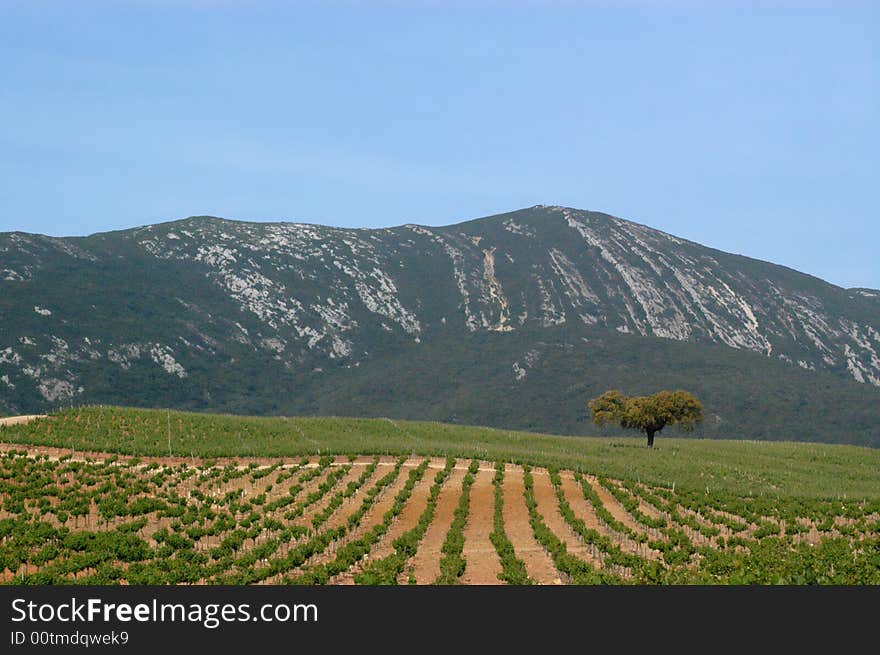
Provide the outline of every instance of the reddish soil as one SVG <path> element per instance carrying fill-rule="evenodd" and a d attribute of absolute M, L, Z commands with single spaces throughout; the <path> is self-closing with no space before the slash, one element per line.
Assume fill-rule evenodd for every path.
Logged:
<path fill-rule="evenodd" d="M 599 566 L 597 560 L 580 538 L 565 521 L 559 509 L 557 497 L 548 473 L 542 469 L 533 469 L 532 473 L 534 485 L 534 497 L 537 504 L 537 508 L 548 528 L 562 541 L 566 544 L 568 552 L 581 558 L 595 566 Z"/>
<path fill-rule="evenodd" d="M 396 497 L 405 485 L 411 471 L 418 466 L 419 460 L 409 460 L 402 467 L 397 478 L 380 493 L 372 505 L 362 518 L 357 528 L 349 532 L 341 539 L 330 543 L 325 551 L 318 554 L 305 565 L 309 566 L 332 561 L 335 557 L 336 550 L 341 546 L 351 541 L 356 540 L 364 536 L 368 530 L 381 523 L 385 514 L 393 505 Z M 393 467 L 387 468 L 380 464 L 369 486 L 362 487 L 356 495 L 359 499 L 355 504 L 350 506 L 337 525 L 343 525 L 362 503 L 368 489 L 373 486 L 372 482 L 377 481 L 389 473 Z"/>
<path fill-rule="evenodd" d="M 190 458 L 139 458 L 142 464 L 128 468 L 124 463 L 133 458 L 120 456 L 121 465 L 85 473 L 93 478 L 83 490 L 97 490 L 104 482 L 103 477 L 142 477 L 145 482 L 161 471 L 144 469 L 151 462 L 173 467 L 149 494 L 159 495 L 175 489 L 183 498 L 191 498 L 196 490 L 216 502 L 215 507 L 232 512 L 222 499 L 228 493 L 240 490 L 245 501 L 265 493 L 267 501 L 288 497 L 290 488 L 315 471 L 317 456 L 279 484 L 278 475 L 290 475 L 291 469 L 278 468 L 262 476 L 252 482 L 252 472 L 241 470 L 253 461 L 263 468 L 280 460 L 235 458 L 239 476 L 224 482 L 222 477 L 206 477 L 208 471 L 174 466 L 181 463 L 193 464 Z M 500 561 L 490 539 L 494 524 L 494 468 L 487 462 L 482 462 L 470 491 L 469 517 L 465 526 L 463 556 L 467 564 L 461 582 L 468 584 L 499 584 Z M 540 584 L 560 584 L 563 580 L 548 554 L 535 540 L 524 499 L 523 474 L 520 466 L 507 464 L 503 488 L 505 531 L 531 579 Z M 439 575 L 440 552 L 460 498 L 461 486 L 469 461 L 459 461 L 441 489 L 434 517 L 417 551 L 397 582 L 407 583 L 411 575 L 418 584 L 432 584 Z M 624 578 L 632 571 L 607 563 L 607 555 L 597 547 L 586 543 L 565 521 L 559 509 L 556 492 L 546 470 L 538 468 L 533 471 L 535 501 L 545 524 L 567 547 L 571 554 Z M 561 491 L 576 517 L 625 552 L 650 559 L 661 558 L 660 553 L 607 526 L 600 518 L 571 471 L 561 471 Z M 361 475 L 374 458 L 364 455 L 352 461 L 347 457 L 335 457 L 333 465 L 305 484 L 290 504 L 267 515 L 289 525 L 285 515 L 343 465 L 352 468 L 295 521 L 311 529 L 311 518 L 323 511 L 337 493 Z M 363 561 L 393 554 L 393 540 L 416 525 L 423 512 L 436 472 L 446 465 L 442 458 L 433 458 L 400 513 Z M 306 567 L 332 561 L 342 545 L 363 536 L 382 521 L 411 472 L 423 459 L 413 457 L 407 461 L 394 482 L 383 490 L 362 519 L 359 526 L 306 563 Z M 377 482 L 398 461 L 393 457 L 383 457 L 376 471 L 320 527 L 321 532 L 345 525 Z M 854 518 L 837 517 L 834 529 L 821 533 L 809 518 L 796 519 L 808 531 L 793 536 L 795 542 L 817 543 L 827 536 L 839 536 L 843 525 L 858 525 L 858 540 L 864 539 L 880 513 Z M 661 532 L 640 524 L 594 477 L 585 477 L 614 519 L 636 532 L 654 537 Z M 71 516 L 64 526 L 72 530 L 105 530 L 134 519 L 129 516 L 102 520 L 95 501 L 84 516 Z M 67 486 L 84 478 L 60 465 L 54 474 L 59 491 L 29 490 L 29 508 L 44 496 L 52 508 Z M 665 502 L 654 505 L 640 497 L 640 511 L 650 517 L 661 517 L 687 534 L 693 543 L 716 545 L 717 539 L 704 537 L 689 526 L 672 523 Z M 145 514 L 146 524 L 139 532 L 153 547 L 152 534 L 181 519 Z M 27 450 L 31 457 L 42 455 L 56 458 L 71 453 L 66 449 L 0 444 L 0 451 Z M 680 505 L 676 510 L 690 522 L 720 527 L 722 537 L 730 536 L 729 528 Z M 242 543 L 238 553 L 242 555 L 278 535 L 276 530 L 265 530 Z M 15 582 L 17 575 L 38 571 L 40 567 L 27 562 L 16 571 L 0 570 L 0 582 Z M 204 552 L 222 542 L 229 532 L 197 539 L 195 549 Z M 281 544 L 268 558 L 282 558 L 307 536 Z M 351 584 L 356 567 L 330 581 L 336 584 Z M 80 581 L 96 572 L 93 568 L 71 574 L 70 581 Z M 299 575 L 303 570 L 289 570 L 264 582 L 281 583 L 285 575 Z M 57 517 L 49 509 L 38 519 L 57 526 Z M 70 556 L 66 553 L 47 563 L 50 568 Z M 0 519 L 19 515 L 0 507 Z M 130 502 L 150 495 L 138 492 L 125 499 Z M 287 467 L 298 465 L 301 458 L 287 458 Z M 684 566 L 699 566 L 699 554 Z M 96 463 L 112 455 L 96 452 Z M 753 533 L 757 526 L 752 523 L 743 536 Z M 256 564 L 257 570 L 267 565 L 265 558 Z M 124 571 L 128 565 L 116 561 L 115 566 Z M 779 518 L 763 519 L 784 526 Z M 240 509 L 235 519 L 245 518 Z M 732 516 L 718 510 L 717 515 Z"/>
<path fill-rule="evenodd" d="M 205 467 L 207 462 L 211 462 L 213 466 L 223 467 L 233 465 L 239 468 L 245 468 L 254 463 L 261 467 L 268 467 L 276 464 L 279 460 L 283 462 L 282 466 L 291 466 L 299 463 L 303 456 L 280 457 L 218 457 L 140 456 L 48 446 L 0 442 L 0 452 L 27 450 L 29 456 L 46 455 L 53 459 L 72 455 L 75 461 L 84 461 L 88 459 L 99 461 L 113 458 L 121 462 L 127 462 L 135 458 L 145 464 L 155 463 L 170 466 L 185 464 L 196 467 Z M 364 466 L 373 462 L 373 456 L 357 456 L 353 463 L 357 466 Z M 398 458 L 394 456 L 380 456 L 380 463 L 395 464 Z M 351 463 L 348 456 L 334 456 L 334 463 L 339 464 Z M 317 455 L 310 455 L 311 466 L 316 466 L 319 458 Z"/>
<path fill-rule="evenodd" d="M 430 491 L 434 481 L 434 474 L 429 466 L 420 482 L 416 484 L 410 497 L 406 503 L 401 513 L 392 524 L 389 529 L 369 555 L 369 559 L 377 559 L 386 557 L 394 553 L 393 541 L 409 530 L 414 528 L 425 508 Z"/>
<path fill-rule="evenodd" d="M 440 575 L 439 561 L 442 556 L 440 551 L 450 525 L 461 494 L 461 483 L 466 471 L 462 468 L 455 468 L 451 473 L 439 495 L 434 517 L 423 538 L 416 553 L 411 562 L 412 572 L 418 584 L 432 584 Z M 407 582 L 407 576 L 405 572 L 402 582 Z"/>
<path fill-rule="evenodd" d="M 394 553 L 393 542 L 404 533 L 415 527 L 426 505 L 435 473 L 430 465 L 421 481 L 414 488 L 412 494 L 406 503 L 401 513 L 388 530 L 362 562 L 349 571 L 344 572 L 332 580 L 332 584 L 354 585 L 354 575 L 362 569 L 362 564 L 374 560 L 386 557 Z"/>
<path fill-rule="evenodd" d="M 550 556 L 536 540 L 529 521 L 529 517 L 524 498 L 523 472 L 520 466 L 507 464 L 504 481 L 504 507 L 503 511 L 505 531 L 517 557 L 523 561 L 528 575 L 536 584 L 561 584 L 562 582 Z"/>
<path fill-rule="evenodd" d="M 604 488 L 594 476 L 586 475 L 584 477 L 594 490 L 604 506 L 615 519 L 632 530 L 637 533 L 645 534 L 647 531 L 645 526 L 635 520 L 613 495 Z"/>
<path fill-rule="evenodd" d="M 357 480 L 363 472 L 361 468 L 352 466 L 352 468 L 329 488 L 320 499 L 313 504 L 307 507 L 301 516 L 296 519 L 293 523 L 311 528 L 312 526 L 312 518 L 323 511 L 327 507 L 334 496 L 345 489 L 349 483 Z M 370 484 L 371 480 L 368 480 L 365 485 L 361 486 L 355 494 L 355 498 L 360 497 L 362 498 Z M 376 475 L 382 475 L 388 470 L 380 465 L 370 478 L 377 479 Z M 342 510 L 342 506 L 339 506 L 327 522 L 332 521 L 335 517 Z M 322 529 L 326 529 L 326 525 Z"/>
<path fill-rule="evenodd" d="M 584 521 L 587 528 L 593 529 L 608 538 L 624 552 L 652 559 L 658 559 L 662 557 L 662 553 L 633 540 L 629 536 L 613 530 L 600 521 L 592 504 L 584 498 L 582 490 L 572 474 L 566 470 L 560 473 L 564 494 L 576 517 Z"/>
<path fill-rule="evenodd" d="M 474 482 L 470 490 L 470 506 L 468 518 L 463 534 L 464 540 L 462 556 L 466 562 L 465 571 L 460 580 L 464 584 L 493 585 L 504 584 L 498 577 L 502 569 L 496 550 L 489 537 L 493 530 L 494 506 L 494 487 L 493 483 L 494 469 L 480 469 L 475 476 Z"/>

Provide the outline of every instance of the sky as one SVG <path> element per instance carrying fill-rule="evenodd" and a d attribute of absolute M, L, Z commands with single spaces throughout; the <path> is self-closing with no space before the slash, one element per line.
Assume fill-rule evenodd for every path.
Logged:
<path fill-rule="evenodd" d="M 283 220 L 355 227 L 383 227 L 409 223 L 444 225 L 540 203 L 608 212 L 726 251 L 780 263 L 846 287 L 880 287 L 880 2 L 787 0 L 455 1 L 274 2 L 223 0 L 0 1 L 0 231 L 22 230 L 59 236 L 87 234 L 206 214 L 241 220 Z"/>

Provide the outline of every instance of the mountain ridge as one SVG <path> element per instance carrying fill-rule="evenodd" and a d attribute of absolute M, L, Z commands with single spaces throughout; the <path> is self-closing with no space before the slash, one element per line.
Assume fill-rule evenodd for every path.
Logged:
<path fill-rule="evenodd" d="M 788 265 L 762 259 L 743 253 L 728 251 L 718 247 L 710 246 L 634 220 L 621 218 L 601 211 L 579 209 L 562 205 L 535 204 L 531 206 L 500 213 L 469 219 L 456 223 L 433 225 L 409 222 L 382 227 L 342 227 L 324 223 L 295 220 L 257 220 L 232 218 L 208 214 L 190 215 L 182 218 L 163 220 L 127 228 L 94 232 L 86 235 L 74 235 L 56 236 L 19 230 L 0 232 L 0 236 L 7 235 L 35 236 L 51 239 L 75 240 L 136 231 L 204 220 L 253 226 L 269 225 L 278 226 L 298 226 L 358 232 L 393 230 L 414 227 L 428 229 L 450 229 L 516 213 L 536 209 L 555 209 L 584 212 L 627 223 L 671 237 L 685 243 L 728 256 L 738 257 L 762 264 L 767 264 L 794 272 L 842 290 L 858 293 L 864 292 L 869 297 L 880 297 L 880 290 L 869 287 L 846 287 L 836 284 L 817 275 L 797 269 Z"/>
<path fill-rule="evenodd" d="M 880 429 L 873 427 L 880 391 L 880 306 L 874 298 L 788 267 L 708 247 L 610 214 L 539 205 L 435 228 L 409 223 L 389 228 L 342 228 L 290 221 L 267 223 L 198 216 L 81 237 L 50 237 L 18 232 L 0 235 L 0 410 L 34 411 L 80 402 L 127 401 L 117 391 L 144 396 L 145 404 L 254 412 L 365 411 L 363 385 L 351 371 L 370 370 L 378 387 L 381 375 L 402 376 L 409 385 L 453 389 L 444 357 L 466 374 L 469 365 L 493 388 L 481 393 L 477 379 L 469 382 L 470 396 L 486 394 L 484 403 L 461 397 L 458 405 L 424 395 L 410 401 L 375 397 L 375 405 L 403 417 L 445 419 L 463 413 L 479 424 L 482 411 L 492 426 L 589 432 L 572 396 L 579 372 L 603 371 L 582 393 L 590 393 L 613 381 L 644 388 L 688 382 L 687 370 L 702 372 L 688 387 L 704 392 L 722 423 L 702 428 L 707 437 L 740 427 L 766 439 L 766 429 L 752 417 L 736 416 L 761 401 L 735 383 L 734 401 L 725 400 L 716 369 L 748 379 L 799 429 L 798 402 L 825 408 L 806 427 L 817 426 L 817 439 L 846 440 L 847 415 L 859 416 L 858 441 L 880 444 Z M 748 372 L 753 363 L 730 366 L 737 353 L 758 353 L 772 361 L 762 383 Z M 513 390 L 535 418 L 510 407 L 509 423 L 490 408 Z M 626 360 L 628 344 L 643 359 L 632 364 L 634 375 L 616 377 L 610 355 Z M 432 353 L 433 373 L 417 372 L 401 353 L 419 360 L 418 350 Z M 545 395 L 533 379 L 551 392 L 538 409 L 528 399 Z M 834 392 L 807 393 L 819 381 Z M 238 390 L 221 379 L 229 374 L 241 381 Z M 564 411 L 581 417 L 573 422 L 552 415 Z M 771 379 L 794 388 L 791 394 L 770 384 Z M 706 369 L 693 352 L 718 365 Z M 785 367 L 799 368 L 817 375 L 795 375 Z M 337 400 L 335 405 L 316 395 L 318 389 Z M 683 349 L 667 347 L 664 340 L 686 344 Z M 273 388 L 261 375 L 284 381 Z M 484 335 L 500 335 L 489 349 Z M 537 374 L 552 359 L 555 369 Z M 558 355 L 568 349 L 575 362 Z"/>

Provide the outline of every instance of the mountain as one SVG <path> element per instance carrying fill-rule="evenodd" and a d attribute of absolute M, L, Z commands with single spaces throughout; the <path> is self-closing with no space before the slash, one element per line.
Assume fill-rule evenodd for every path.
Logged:
<path fill-rule="evenodd" d="M 707 419 L 697 434 L 709 437 L 812 440 L 880 445 L 880 291 L 842 288 L 785 267 L 709 248 L 608 214 L 543 205 L 444 227 L 406 226 L 371 230 L 288 223 L 248 223 L 203 216 L 81 238 L 56 238 L 15 232 L 0 234 L 0 412 L 35 412 L 72 404 L 107 403 L 249 413 L 375 415 L 472 423 L 566 433 L 592 433 L 585 401 L 612 386 L 636 394 L 674 386 L 691 390 L 705 400 Z"/>

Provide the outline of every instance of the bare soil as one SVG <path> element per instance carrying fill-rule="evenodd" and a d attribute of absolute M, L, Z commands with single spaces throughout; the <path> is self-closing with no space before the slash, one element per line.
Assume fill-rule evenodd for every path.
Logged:
<path fill-rule="evenodd" d="M 571 472 L 564 471 L 560 473 L 564 495 L 576 517 L 584 521 L 586 527 L 596 530 L 600 534 L 608 538 L 624 552 L 652 559 L 658 559 L 662 558 L 662 553 L 637 542 L 626 535 L 611 529 L 604 522 L 600 521 L 592 504 L 584 497 L 581 489 Z"/>
<path fill-rule="evenodd" d="M 423 538 L 416 553 L 411 562 L 411 569 L 417 584 L 431 584 L 436 580 L 440 573 L 439 561 L 442 556 L 440 552 L 448 530 L 452 522 L 454 513 L 459 501 L 461 493 L 461 484 L 466 471 L 464 468 L 455 468 L 451 473 L 439 495 L 434 517 Z M 405 576 L 402 582 L 407 581 Z"/>
<path fill-rule="evenodd" d="M 494 508 L 494 487 L 493 482 L 494 470 L 481 469 L 476 473 L 474 482 L 470 490 L 470 506 L 468 518 L 463 534 L 464 540 L 462 555 L 466 563 L 465 571 L 461 578 L 462 584 L 494 585 L 504 584 L 498 577 L 502 569 L 496 550 L 489 537 L 493 530 Z"/>
<path fill-rule="evenodd" d="M 615 519 L 635 532 L 643 534 L 647 533 L 646 527 L 634 519 L 630 513 L 622 506 L 618 500 L 599 483 L 597 479 L 589 475 L 585 475 L 584 477 L 594 490 L 598 496 L 603 505 Z"/>
<path fill-rule="evenodd" d="M 505 531 L 517 557 L 523 561 L 529 578 L 539 584 L 563 584 L 550 556 L 536 540 L 529 521 L 529 517 L 524 497 L 523 470 L 517 465 L 508 465 L 506 469 L 503 488 L 504 492 L 504 517 Z"/>
<path fill-rule="evenodd" d="M 39 418 L 46 418 L 48 415 L 20 415 L 4 418 L 0 418 L 0 426 L 5 425 L 12 425 L 25 424 Z"/>
<path fill-rule="evenodd" d="M 360 524 L 353 530 L 348 532 L 342 539 L 332 542 L 324 552 L 318 554 L 306 564 L 311 565 L 331 562 L 335 558 L 335 554 L 339 547 L 351 541 L 359 539 L 375 526 L 382 523 L 385 513 L 391 509 L 398 494 L 405 485 L 411 471 L 417 467 L 420 460 L 409 460 L 404 464 L 395 480 L 381 491 L 372 505 L 362 518 Z M 349 510 L 336 525 L 343 525 L 361 504 L 369 488 L 365 485 L 354 495 L 360 498 L 355 505 L 350 506 Z M 379 465 L 373 479 L 377 481 L 389 473 L 391 469 Z"/>
<path fill-rule="evenodd" d="M 532 473 L 534 486 L 534 497 L 537 504 L 537 508 L 547 526 L 559 539 L 565 543 L 569 553 L 575 555 L 597 567 L 598 563 L 582 540 L 571 528 L 564 519 L 559 509 L 557 497 L 548 473 L 542 469 L 533 469 Z"/>
<path fill-rule="evenodd" d="M 388 530 L 362 562 L 352 569 L 341 574 L 331 581 L 333 584 L 354 585 L 354 576 L 363 569 L 363 563 L 391 556 L 394 552 L 393 542 L 406 532 L 415 527 L 427 503 L 434 476 L 430 463 L 424 476 L 414 488 L 412 494 L 406 503 L 401 513 Z"/>

